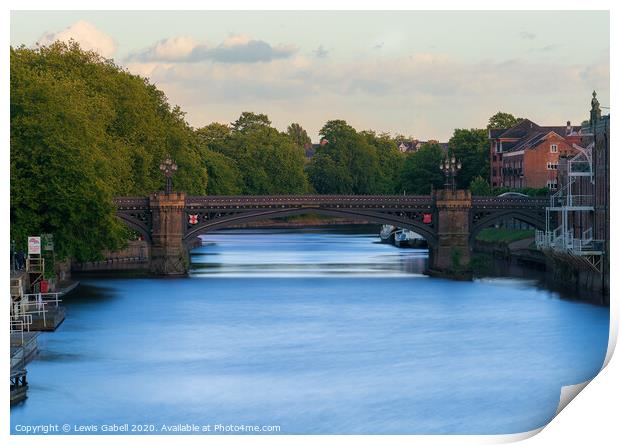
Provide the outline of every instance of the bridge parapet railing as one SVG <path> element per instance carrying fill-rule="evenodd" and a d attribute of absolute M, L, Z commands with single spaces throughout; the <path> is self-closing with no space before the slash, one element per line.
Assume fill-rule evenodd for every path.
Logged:
<path fill-rule="evenodd" d="M 118 197 L 113 199 L 117 207 L 128 208 L 149 208 L 149 197 Z"/>
<path fill-rule="evenodd" d="M 194 196 L 186 198 L 186 204 L 190 206 L 211 205 L 268 205 L 279 204 L 283 205 L 326 204 L 330 205 L 335 204 L 371 204 L 375 205 L 382 204 L 423 205 L 428 205 L 432 204 L 432 198 L 428 196 L 384 195 L 275 195 L 273 196 Z"/>
<path fill-rule="evenodd" d="M 472 206 L 477 207 L 513 208 L 540 208 L 548 206 L 548 198 L 506 198 L 491 196 L 487 197 L 472 197 Z"/>

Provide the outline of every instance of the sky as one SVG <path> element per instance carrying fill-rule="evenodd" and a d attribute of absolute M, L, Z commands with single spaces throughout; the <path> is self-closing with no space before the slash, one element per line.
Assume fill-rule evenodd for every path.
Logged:
<path fill-rule="evenodd" d="M 542 125 L 564 125 L 567 120 L 577 124 L 588 117 L 592 90 L 596 90 L 602 106 L 609 107 L 609 13 L 604 11 L 384 11 L 157 11 L 12 11 L 11 16 L 11 45 L 32 47 L 70 38 L 148 79 L 164 92 L 172 105 L 180 105 L 190 125 L 197 128 L 213 122 L 232 123 L 244 110 L 267 114 L 277 129 L 284 130 L 291 122 L 301 123 L 315 143 L 326 120 L 343 119 L 357 129 L 447 141 L 455 128 L 484 128 L 490 116 L 499 110 L 530 119 Z"/>

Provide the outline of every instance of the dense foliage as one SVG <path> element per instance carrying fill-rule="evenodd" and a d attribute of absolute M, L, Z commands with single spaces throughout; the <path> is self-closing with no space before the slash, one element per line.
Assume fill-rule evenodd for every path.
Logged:
<path fill-rule="evenodd" d="M 444 173 L 439 168 L 441 161 L 445 158 L 445 154 L 441 147 L 436 143 L 429 143 L 422 146 L 418 151 L 413 154 L 408 155 L 401 173 L 401 184 L 403 191 L 409 194 L 429 194 L 433 188 L 437 189 L 442 187 L 445 181 Z"/>
<path fill-rule="evenodd" d="M 478 176 L 489 177 L 489 145 L 487 131 L 483 129 L 455 129 L 453 135 L 448 143 L 451 152 L 457 159 L 461 161 L 462 167 L 457 176 L 456 180 L 458 188 L 468 188 L 473 179 Z"/>
<path fill-rule="evenodd" d="M 186 123 L 180 110 L 169 106 L 163 93 L 143 78 L 131 74 L 94 53 L 80 50 L 77 44 L 56 43 L 50 46 L 33 49 L 23 47 L 10 49 L 11 99 L 10 106 L 11 128 L 11 235 L 19 247 L 24 245 L 26 236 L 44 233 L 54 233 L 59 258 L 72 257 L 81 260 L 97 258 L 102 249 L 118 247 L 125 239 L 125 229 L 115 218 L 111 197 L 121 195 L 145 195 L 162 187 L 164 179 L 158 169 L 160 162 L 169 152 L 180 166 L 174 184 L 190 193 L 205 193 L 208 172 L 201 159 L 191 130 Z"/>
<path fill-rule="evenodd" d="M 287 128 L 287 133 L 289 137 L 293 140 L 298 147 L 303 148 L 307 144 L 311 143 L 311 140 L 306 131 L 300 124 L 296 123 L 291 123 Z"/>
<path fill-rule="evenodd" d="M 470 186 L 470 190 L 473 196 L 488 196 L 492 194 L 492 190 L 487 180 L 481 176 L 477 176 L 471 181 Z"/>
<path fill-rule="evenodd" d="M 518 118 L 511 114 L 499 111 L 494 115 L 490 117 L 488 122 L 487 129 L 505 129 L 510 128 L 520 122 L 523 118 Z"/>
<path fill-rule="evenodd" d="M 319 147 L 308 168 L 308 176 L 316 192 L 324 194 L 389 194 L 398 192 L 399 188 L 398 178 L 402 163 L 402 154 L 398 151 L 395 141 L 386 135 L 376 135 L 373 131 L 358 132 L 344 120 L 332 120 L 327 122 L 321 130 L 320 135 L 326 143 Z"/>
<path fill-rule="evenodd" d="M 212 183 L 207 190 L 212 194 L 246 194 L 250 195 L 273 194 L 301 194 L 309 191 L 309 185 L 304 170 L 304 151 L 285 133 L 280 132 L 271 126 L 271 122 L 266 115 L 245 112 L 229 126 L 213 123 L 196 131 L 203 157 L 208 166 Z"/>

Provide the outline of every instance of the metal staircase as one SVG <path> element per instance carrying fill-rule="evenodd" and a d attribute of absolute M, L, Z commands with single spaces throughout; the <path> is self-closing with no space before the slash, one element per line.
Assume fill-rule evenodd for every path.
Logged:
<path fill-rule="evenodd" d="M 536 246 L 540 249 L 547 250 L 551 252 L 564 253 L 574 261 L 601 273 L 601 260 L 604 250 L 604 241 L 593 239 L 592 216 L 594 209 L 594 176 L 592 166 L 592 151 L 595 145 L 591 143 L 585 148 L 573 145 L 579 153 L 567 161 L 566 182 L 559 190 L 550 197 L 549 205 L 546 209 L 546 231 L 537 230 L 535 237 Z M 586 227 L 579 226 L 579 233 L 575 233 L 575 221 L 586 222 Z M 558 227 L 552 228 L 552 220 L 556 223 Z"/>

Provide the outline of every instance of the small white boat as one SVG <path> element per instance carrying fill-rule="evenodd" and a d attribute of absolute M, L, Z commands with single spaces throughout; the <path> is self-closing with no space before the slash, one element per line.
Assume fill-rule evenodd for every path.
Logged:
<path fill-rule="evenodd" d="M 406 229 L 400 229 L 395 232 L 394 237 L 394 242 L 397 247 L 415 247 L 423 238 L 418 234 L 410 230 Z"/>
<path fill-rule="evenodd" d="M 397 228 L 395 226 L 386 224 L 382 226 L 380 233 L 380 237 L 382 242 L 389 242 L 391 237 L 392 237 Z"/>
<path fill-rule="evenodd" d="M 396 231 L 394 235 L 394 240 L 396 247 L 400 247 L 407 244 L 410 238 L 410 231 L 406 229 L 401 229 L 397 231 Z"/>

